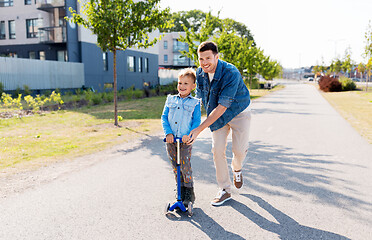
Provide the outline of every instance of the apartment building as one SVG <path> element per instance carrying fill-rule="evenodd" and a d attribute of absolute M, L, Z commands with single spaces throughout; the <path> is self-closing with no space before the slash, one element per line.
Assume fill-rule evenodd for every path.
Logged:
<path fill-rule="evenodd" d="M 185 36 L 185 32 L 172 32 L 170 33 L 165 33 L 160 42 L 159 47 L 159 67 L 175 69 L 183 68 L 188 67 L 193 67 L 195 66 L 194 62 L 190 59 L 183 56 L 180 51 L 188 51 L 188 44 L 180 41 L 179 40 L 180 35 Z"/>
<path fill-rule="evenodd" d="M 71 15 L 68 11 L 69 7 L 80 10 L 80 3 L 76 0 L 0 0 L 0 56 L 5 57 L 27 58 L 32 59 L 57 61 L 80 62 L 84 64 L 85 87 L 91 87 L 99 91 L 112 87 L 113 79 L 113 54 L 109 52 L 102 52 L 96 43 L 96 36 L 92 34 L 89 30 L 70 22 L 66 22 L 65 17 Z M 134 48 L 117 52 L 117 79 L 118 89 L 125 89 L 132 86 L 136 88 L 142 88 L 145 81 L 153 85 L 158 84 L 158 61 L 159 47 L 155 46 L 144 50 Z M 158 36 L 160 32 L 153 32 L 149 38 Z"/>

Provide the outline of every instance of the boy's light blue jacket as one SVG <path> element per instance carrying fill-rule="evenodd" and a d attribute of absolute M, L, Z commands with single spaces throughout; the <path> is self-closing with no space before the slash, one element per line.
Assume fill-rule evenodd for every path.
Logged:
<path fill-rule="evenodd" d="M 184 135 L 188 135 L 191 131 L 200 125 L 201 121 L 201 107 L 199 99 L 195 98 L 190 95 L 182 99 L 179 95 L 168 95 L 163 111 L 161 119 L 163 128 L 165 135 L 172 134 L 176 137 L 182 138 Z"/>
<path fill-rule="evenodd" d="M 250 96 L 249 91 L 243 81 L 240 73 L 235 66 L 219 59 L 212 82 L 210 82 L 208 75 L 199 67 L 196 72 L 197 84 L 196 93 L 196 97 L 202 99 L 203 105 L 206 110 L 208 115 L 220 104 L 227 108 L 224 114 L 219 118 L 210 126 L 210 130 L 213 131 L 217 130 L 223 127 L 241 112 L 249 106 L 250 102 Z"/>

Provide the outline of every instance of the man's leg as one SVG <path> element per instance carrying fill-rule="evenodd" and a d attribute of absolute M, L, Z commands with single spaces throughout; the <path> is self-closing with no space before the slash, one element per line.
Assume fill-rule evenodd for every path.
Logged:
<path fill-rule="evenodd" d="M 230 193 L 231 191 L 231 181 L 229 175 L 229 171 L 228 164 L 226 159 L 226 155 L 227 137 L 230 131 L 230 126 L 226 125 L 222 128 L 212 132 L 212 150 L 213 156 L 216 172 L 216 177 L 219 188 L 224 189 L 225 189 L 226 192 Z"/>
<path fill-rule="evenodd" d="M 237 183 L 234 181 L 236 188 L 240 188 L 242 184 L 241 174 L 241 170 L 248 151 L 249 143 L 249 134 L 251 118 L 251 111 L 244 111 L 235 117 L 229 124 L 232 130 L 232 147 L 233 157 L 231 166 L 235 176 L 234 177 L 241 183 Z"/>

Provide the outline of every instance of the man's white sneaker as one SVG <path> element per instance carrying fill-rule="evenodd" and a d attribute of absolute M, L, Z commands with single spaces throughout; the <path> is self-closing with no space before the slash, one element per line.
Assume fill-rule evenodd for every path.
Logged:
<path fill-rule="evenodd" d="M 217 194 L 217 195 L 211 203 L 213 206 L 217 206 L 221 205 L 225 202 L 231 199 L 231 194 L 227 192 L 223 189 L 224 190 L 220 190 Z"/>
<path fill-rule="evenodd" d="M 233 178 L 234 184 L 237 189 L 240 189 L 242 187 L 243 183 L 242 173 L 241 170 L 239 171 L 233 171 Z"/>

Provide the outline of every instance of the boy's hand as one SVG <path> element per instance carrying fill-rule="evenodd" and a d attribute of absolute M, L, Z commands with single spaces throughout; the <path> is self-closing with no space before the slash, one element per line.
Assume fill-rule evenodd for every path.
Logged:
<path fill-rule="evenodd" d="M 189 141 L 190 137 L 188 135 L 184 135 L 182 138 L 182 142 L 185 143 L 187 143 Z"/>
<path fill-rule="evenodd" d="M 167 134 L 166 137 L 166 142 L 169 143 L 173 143 L 174 141 L 174 135 L 172 134 Z"/>

